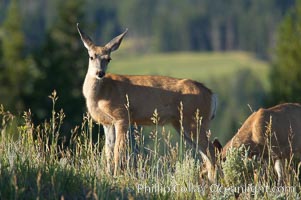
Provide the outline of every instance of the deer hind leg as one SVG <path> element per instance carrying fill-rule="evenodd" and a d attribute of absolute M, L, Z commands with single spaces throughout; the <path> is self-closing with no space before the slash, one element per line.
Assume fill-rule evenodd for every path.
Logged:
<path fill-rule="evenodd" d="M 125 152 L 125 147 L 126 141 L 125 143 L 126 138 L 126 136 L 125 138 L 128 128 L 128 122 L 124 121 L 125 120 L 121 120 L 114 123 L 116 134 L 116 139 L 114 149 L 114 176 L 116 176 L 118 175 L 119 167 L 123 164 L 121 159 L 119 158 L 124 158 Z"/>
<path fill-rule="evenodd" d="M 205 167 L 208 172 L 208 178 L 211 183 L 215 183 L 216 181 L 216 175 L 217 175 L 215 163 L 216 163 L 215 150 L 213 145 L 210 141 L 207 135 L 207 131 L 208 131 L 207 127 L 204 123 L 204 126 L 201 127 L 199 133 L 198 131 L 199 136 L 198 137 L 198 141 L 196 140 L 198 143 L 198 151 L 201 155 L 203 161 L 205 165 Z"/>
<path fill-rule="evenodd" d="M 185 119 L 183 123 L 184 133 L 184 137 L 200 154 L 202 153 L 208 155 L 207 157 L 211 160 L 214 160 L 214 154 L 215 156 L 213 145 L 209 142 L 209 138 L 207 136 L 207 128 L 208 126 L 204 123 L 199 127 L 197 128 L 195 123 L 190 121 L 185 121 Z"/>
<path fill-rule="evenodd" d="M 184 129 L 184 137 L 187 142 L 200 154 L 205 166 L 208 173 L 208 178 L 211 182 L 215 182 L 216 177 L 215 162 L 215 155 L 213 146 L 209 141 L 206 134 L 207 128 L 206 124 L 203 124 L 200 128 L 200 130 L 197 130 L 195 123 L 189 122 L 191 121 L 186 121 L 184 120 L 182 124 L 182 128 L 179 122 L 174 122 L 173 125 L 179 132 L 180 134 L 182 129 Z"/>
<path fill-rule="evenodd" d="M 279 186 L 280 185 L 283 183 L 283 168 L 282 161 L 280 159 L 276 159 L 274 164 L 274 168 L 277 174 L 278 180 L 277 182 Z"/>
<path fill-rule="evenodd" d="M 115 128 L 113 124 L 111 125 L 103 125 L 105 136 L 105 151 L 106 161 L 107 169 L 106 169 L 109 174 L 112 174 L 111 168 L 112 170 L 112 164 L 114 152 L 115 141 L 116 137 L 115 132 Z"/>
<path fill-rule="evenodd" d="M 206 128 L 202 127 L 200 127 L 200 130 L 197 130 L 195 123 L 191 123 L 190 121 L 186 121 L 184 120 L 182 124 L 183 127 L 180 126 L 182 125 L 178 122 L 173 122 L 173 125 L 177 131 L 181 134 L 181 131 L 183 131 L 185 141 L 199 152 L 199 153 L 202 152 L 206 154 L 207 154 L 208 148 L 208 143 L 209 145 L 208 139 L 206 133 Z M 211 152 L 210 150 L 209 148 L 209 152 Z"/>

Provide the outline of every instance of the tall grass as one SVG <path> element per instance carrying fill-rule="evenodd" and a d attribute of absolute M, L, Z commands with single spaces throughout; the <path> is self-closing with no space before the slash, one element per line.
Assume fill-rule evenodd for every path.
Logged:
<path fill-rule="evenodd" d="M 72 135 L 70 140 L 64 143 L 61 137 L 62 133 L 61 127 L 65 116 L 62 110 L 57 111 L 55 105 L 57 97 L 55 92 L 50 97 L 53 103 L 53 108 L 51 117 L 41 124 L 36 125 L 32 122 L 30 110 L 24 113 L 20 120 L 0 106 L 0 118 L 1 122 L 0 131 L 0 199 L 130 199 L 223 199 L 234 198 L 239 195 L 248 199 L 272 199 L 299 198 L 299 189 L 298 172 L 289 167 L 285 167 L 286 173 L 286 179 L 285 186 L 294 186 L 292 191 L 271 192 L 271 190 L 261 190 L 257 192 L 248 191 L 238 192 L 230 189 L 252 184 L 251 187 L 268 186 L 272 189 L 275 185 L 275 176 L 273 171 L 254 160 L 249 161 L 244 149 L 233 150 L 234 153 L 228 155 L 227 161 L 219 166 L 224 168 L 224 175 L 220 176 L 216 184 L 210 184 L 205 176 L 201 178 L 202 165 L 193 151 L 183 140 L 175 144 L 170 143 L 172 134 L 164 128 L 159 126 L 160 114 L 156 110 L 151 118 L 154 124 L 151 134 L 145 133 L 143 127 L 136 127 L 129 129 L 127 140 L 126 155 L 126 164 L 117 178 L 106 173 L 105 159 L 102 155 L 103 139 L 99 136 L 96 142 L 92 140 L 92 129 L 95 125 L 88 114 L 84 115 L 82 123 L 71 130 Z M 154 145 L 145 145 L 146 134 L 150 137 Z M 196 120 L 201 124 L 201 117 L 195 116 Z M 130 143 L 133 138 L 135 142 L 135 147 Z M 179 115 L 181 111 L 180 106 Z"/>

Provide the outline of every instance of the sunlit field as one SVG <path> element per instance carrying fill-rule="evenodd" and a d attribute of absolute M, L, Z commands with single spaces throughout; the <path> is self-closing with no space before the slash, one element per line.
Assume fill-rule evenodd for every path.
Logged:
<path fill-rule="evenodd" d="M 248 159 L 248 152 L 246 148 L 230 149 L 225 162 L 218 160 L 217 165 L 217 174 L 216 183 L 209 183 L 203 166 L 199 160 L 199 155 L 188 146 L 182 136 L 176 144 L 171 144 L 170 140 L 172 136 L 170 132 L 157 125 L 160 118 L 159 114 L 155 112 L 151 117 L 154 125 L 148 136 L 152 142 L 146 146 L 144 142 L 146 138 L 143 128 L 139 127 L 130 128 L 127 135 L 131 135 L 136 145 L 132 146 L 127 136 L 127 144 L 123 156 L 123 166 L 119 172 L 120 176 L 114 177 L 107 173 L 105 159 L 102 155 L 103 143 L 103 138 L 92 141 L 92 127 L 98 128 L 98 125 L 92 123 L 91 119 L 87 114 L 83 118 L 83 122 L 71 130 L 72 136 L 70 140 L 63 144 L 60 135 L 62 133 L 60 128 L 64 122 L 64 113 L 58 110 L 55 105 L 57 97 L 55 93 L 50 96 L 55 108 L 51 111 L 52 117 L 41 124 L 33 124 L 30 111 L 25 112 L 22 118 L 18 120 L 1 106 L 0 111 L 1 126 L 0 147 L 0 195 L 1 199 L 234 199 L 238 197 L 244 199 L 300 199 L 299 165 L 286 162 L 284 169 L 285 178 L 282 185 L 277 185 L 277 179 L 270 159 L 263 163 L 261 159 Z"/>

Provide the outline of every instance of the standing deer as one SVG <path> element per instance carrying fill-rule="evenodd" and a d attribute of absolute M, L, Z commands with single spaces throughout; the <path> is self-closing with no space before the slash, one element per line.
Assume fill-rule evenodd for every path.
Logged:
<path fill-rule="evenodd" d="M 272 159 L 274 160 L 274 168 L 277 173 L 279 185 L 282 181 L 283 177 L 283 172 L 282 159 L 290 159 L 292 155 L 300 158 L 301 152 L 301 105 L 296 103 L 285 103 L 266 109 L 260 109 L 249 116 L 242 126 L 230 141 L 223 148 L 217 139 L 213 142 L 214 146 L 221 150 L 221 157 L 225 160 L 227 150 L 233 147 L 237 148 L 243 144 L 250 150 L 250 156 L 256 155 L 261 156 L 266 160 L 269 155 L 268 150 L 270 147 Z"/>
<path fill-rule="evenodd" d="M 114 175 L 117 175 L 120 154 L 124 150 L 125 140 L 125 136 L 129 127 L 129 123 L 135 123 L 139 125 L 152 125 L 151 117 L 155 109 L 159 112 L 161 124 L 171 123 L 177 130 L 181 129 L 179 120 L 180 116 L 178 108 L 181 101 L 184 107 L 183 112 L 183 120 L 182 124 L 185 131 L 184 138 L 195 147 L 198 137 L 199 151 L 204 159 L 210 160 L 208 168 L 210 168 L 209 175 L 209 179 L 213 180 L 212 178 L 214 171 L 215 157 L 213 145 L 209 143 L 206 135 L 209 125 L 210 120 L 214 117 L 216 109 L 216 96 L 207 88 L 203 84 L 187 79 L 179 79 L 163 76 L 141 76 L 119 75 L 106 73 L 108 64 L 111 60 L 111 52 L 115 51 L 118 49 L 123 38 L 126 34 L 127 30 L 113 39 L 103 47 L 95 45 L 91 39 L 81 30 L 77 23 L 77 28 L 83 43 L 88 51 L 89 57 L 89 64 L 83 87 L 83 92 L 88 110 L 93 119 L 98 123 L 103 124 L 105 135 L 105 153 L 107 161 L 107 168 L 110 169 L 111 158 L 114 157 Z M 198 108 L 202 116 L 202 125 L 199 137 L 196 136 L 196 126 L 193 118 Z M 127 102 L 126 95 L 128 96 L 130 104 L 130 120 L 128 116 L 128 111 L 125 106 Z"/>

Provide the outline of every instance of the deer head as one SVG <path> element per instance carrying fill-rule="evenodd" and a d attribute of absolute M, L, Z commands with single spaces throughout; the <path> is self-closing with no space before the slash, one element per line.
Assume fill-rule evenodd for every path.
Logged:
<path fill-rule="evenodd" d="M 101 79 L 105 76 L 108 64 L 111 60 L 110 53 L 118 49 L 124 36 L 125 36 L 128 30 L 127 28 L 122 34 L 121 34 L 113 39 L 103 47 L 95 45 L 88 35 L 85 34 L 79 27 L 79 23 L 77 23 L 77 28 L 84 46 L 87 48 L 89 56 L 89 65 L 88 74 L 95 77 L 97 79 Z"/>

